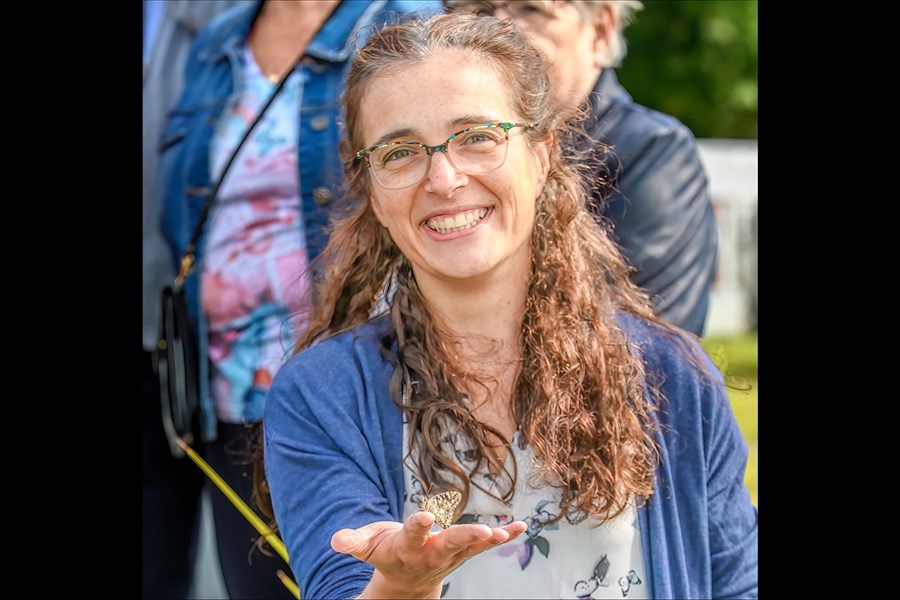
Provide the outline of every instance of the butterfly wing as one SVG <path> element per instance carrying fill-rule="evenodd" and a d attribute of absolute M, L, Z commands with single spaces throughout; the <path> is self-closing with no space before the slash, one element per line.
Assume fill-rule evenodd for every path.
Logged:
<path fill-rule="evenodd" d="M 432 497 L 426 497 L 422 503 L 422 509 L 431 512 L 435 515 L 435 520 L 441 527 L 445 529 L 450 526 L 454 516 L 454 512 L 461 500 L 462 496 L 460 492 L 454 490 L 438 494 Z"/>

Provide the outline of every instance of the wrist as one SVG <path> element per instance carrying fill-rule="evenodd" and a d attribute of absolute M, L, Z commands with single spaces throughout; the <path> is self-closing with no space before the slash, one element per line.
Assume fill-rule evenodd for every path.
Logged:
<path fill-rule="evenodd" d="M 408 581 L 400 582 L 393 581 L 375 570 L 369 583 L 361 594 L 356 597 L 360 600 L 383 598 L 388 598 L 398 600 L 412 600 L 427 599 L 439 600 L 443 581 L 441 580 L 436 583 L 424 582 L 418 585 Z"/>

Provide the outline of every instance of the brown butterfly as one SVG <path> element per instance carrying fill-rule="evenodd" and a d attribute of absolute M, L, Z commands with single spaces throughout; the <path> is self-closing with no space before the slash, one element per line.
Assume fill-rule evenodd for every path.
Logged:
<path fill-rule="evenodd" d="M 460 502 L 462 497 L 460 492 L 453 490 L 430 497 L 426 495 L 421 502 L 421 510 L 432 512 L 435 516 L 435 521 L 444 529 L 450 526 L 454 516 L 454 511 Z"/>

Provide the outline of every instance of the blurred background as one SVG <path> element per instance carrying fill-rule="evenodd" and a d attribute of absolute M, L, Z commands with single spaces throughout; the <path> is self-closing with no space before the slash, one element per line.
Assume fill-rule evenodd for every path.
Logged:
<path fill-rule="evenodd" d="M 637 102 L 673 115 L 691 128 L 699 143 L 708 172 L 720 235 L 719 264 L 703 345 L 726 375 L 730 399 L 750 451 L 746 479 L 754 504 L 758 505 L 757 476 L 758 338 L 757 334 L 758 78 L 758 2 L 746 0 L 644 0 L 645 7 L 626 31 L 628 54 L 618 76 Z M 198 598 L 227 599 L 215 556 L 212 529 L 208 521 L 203 524 L 201 551 L 193 597 Z"/>
<path fill-rule="evenodd" d="M 729 397 L 750 450 L 746 479 L 754 503 L 758 506 L 758 464 L 757 415 L 759 382 L 757 325 L 758 181 L 759 54 L 758 49 L 758 2 L 736 0 L 646 0 L 634 23 L 626 31 L 628 54 L 618 76 L 637 101 L 676 116 L 695 132 L 708 170 L 719 231 L 719 265 L 703 344 L 731 382 Z"/>
<path fill-rule="evenodd" d="M 628 52 L 623 67 L 616 73 L 637 102 L 676 116 L 695 133 L 709 173 L 712 197 L 720 234 L 719 264 L 703 343 L 730 382 L 729 396 L 750 451 L 746 480 L 754 502 L 758 506 L 757 464 L 758 350 L 757 272 L 758 238 L 758 2 L 745 0 L 644 0 L 645 9 L 637 13 L 636 19 L 626 30 Z"/>
<path fill-rule="evenodd" d="M 742 334 L 757 328 L 757 257 L 758 7 L 757 1 L 725 0 L 644 0 L 645 7 L 626 30 L 628 52 L 622 69 L 616 71 L 621 81 L 638 102 L 673 115 L 686 124 L 698 139 L 709 174 L 713 200 L 720 231 L 720 259 L 715 293 L 705 332 L 709 336 Z"/>
<path fill-rule="evenodd" d="M 755 504 L 759 505 L 757 484 L 758 326 L 757 296 L 758 218 L 758 154 L 757 145 L 759 106 L 758 2 L 743 0 L 644 0 L 644 8 L 625 32 L 629 51 L 618 77 L 638 102 L 678 117 L 695 133 L 708 170 L 714 207 L 719 228 L 719 266 L 706 325 L 704 345 L 730 381 L 729 396 L 750 451 L 746 480 Z"/>
<path fill-rule="evenodd" d="M 645 9 L 637 13 L 636 19 L 626 30 L 628 53 L 623 67 L 618 73 L 620 79 L 638 102 L 676 116 L 692 129 L 696 137 L 756 140 L 758 129 L 758 8 L 757 1 L 735 0 L 644 0 Z"/>

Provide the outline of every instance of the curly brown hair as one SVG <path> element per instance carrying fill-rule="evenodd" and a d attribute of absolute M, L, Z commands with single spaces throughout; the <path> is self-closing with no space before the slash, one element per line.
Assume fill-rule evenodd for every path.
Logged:
<path fill-rule="evenodd" d="M 548 179 L 537 201 L 535 225 L 531 237 L 531 268 L 521 334 L 522 353 L 511 397 L 521 443 L 533 446 L 543 483 L 561 488 L 560 518 L 573 511 L 586 511 L 602 521 L 620 514 L 631 496 L 643 501 L 650 497 L 658 455 L 654 441 L 651 390 L 641 361 L 617 324 L 616 313 L 627 312 L 655 322 L 648 297 L 629 280 L 630 269 L 614 242 L 586 208 L 587 186 L 575 165 L 564 156 L 560 141 L 568 138 L 566 119 L 554 105 L 542 57 L 509 22 L 470 14 L 456 13 L 405 22 L 382 29 L 360 50 L 351 63 L 343 102 L 347 128 L 341 147 L 350 196 L 360 201 L 333 225 L 329 243 L 320 257 L 324 278 L 317 290 L 317 305 L 309 327 L 296 343 L 296 352 L 369 320 L 388 282 L 392 291 L 390 315 L 396 331 L 399 352 L 389 357 L 396 366 L 391 382 L 391 395 L 406 415 L 417 475 L 425 488 L 444 489 L 463 486 L 463 507 L 470 491 L 470 475 L 440 447 L 451 425 L 475 445 L 477 470 L 485 466 L 502 477 L 500 500 L 510 500 L 517 475 L 504 469 L 502 458 L 512 442 L 474 417 L 464 398 L 478 385 L 488 386 L 492 383 L 461 364 L 450 349 L 453 339 L 434 322 L 418 287 L 411 267 L 377 219 L 368 198 L 370 182 L 364 162 L 356 159 L 355 150 L 364 146 L 358 109 L 372 79 L 427 60 L 434 53 L 450 50 L 464 53 L 497 72 L 519 117 L 537 126 L 526 131 L 530 141 L 547 140 L 551 149 Z"/>

